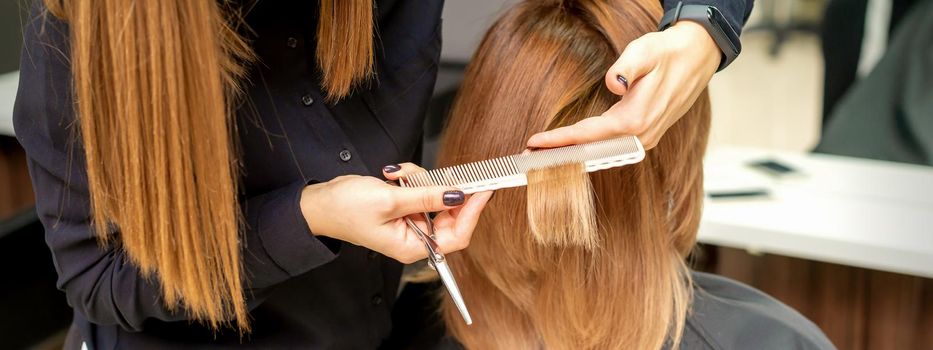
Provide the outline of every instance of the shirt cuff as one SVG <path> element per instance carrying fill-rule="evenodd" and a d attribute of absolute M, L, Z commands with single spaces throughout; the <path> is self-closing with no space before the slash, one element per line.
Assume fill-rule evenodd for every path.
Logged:
<path fill-rule="evenodd" d="M 258 235 L 267 254 L 277 266 L 291 276 L 296 276 L 334 260 L 340 251 L 341 241 L 323 237 L 317 237 L 310 230 L 301 210 L 300 201 L 302 190 L 310 183 L 301 181 L 265 194 L 266 200 L 259 209 L 257 227 Z"/>

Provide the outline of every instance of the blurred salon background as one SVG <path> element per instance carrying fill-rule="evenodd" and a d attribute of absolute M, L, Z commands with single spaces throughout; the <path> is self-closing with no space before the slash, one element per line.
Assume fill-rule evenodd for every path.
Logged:
<path fill-rule="evenodd" d="M 744 49 L 735 63 L 712 79 L 713 131 L 706 162 L 706 202 L 699 246 L 692 260 L 698 269 L 719 273 L 759 288 L 789 305 L 817 323 L 839 349 L 933 349 L 933 35 L 933 0 L 758 0 L 741 39 Z M 16 141 L 11 119 L 20 63 L 21 32 L 31 2 L 24 0 L 0 0 L 0 286 L 0 348 L 60 349 L 71 314 L 62 293 L 55 288 L 55 270 L 37 218 L 23 150 Z M 447 108 L 455 95 L 465 67 L 485 30 L 510 0 L 448 0 L 444 12 L 442 64 L 426 126 L 425 167 L 432 165 L 437 138 L 442 134 Z"/>

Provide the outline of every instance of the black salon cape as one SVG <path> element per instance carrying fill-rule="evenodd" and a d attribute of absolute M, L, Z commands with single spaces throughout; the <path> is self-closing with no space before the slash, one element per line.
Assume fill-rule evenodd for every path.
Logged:
<path fill-rule="evenodd" d="M 836 348 L 817 326 L 796 311 L 758 290 L 746 285 L 724 277 L 705 273 L 693 272 L 694 296 L 687 318 L 682 340 L 679 348 L 683 350 L 718 350 L 741 349 L 774 350 L 831 350 Z"/>
<path fill-rule="evenodd" d="M 758 290 L 725 277 L 693 271 L 692 275 L 693 283 L 693 299 L 686 320 L 681 341 L 677 348 L 683 350 L 834 350 L 834 346 L 818 327 L 796 311 Z M 462 346 L 453 338 L 445 337 L 433 350 L 463 350 Z M 675 348 L 667 344 L 665 350 Z M 443 322 L 439 318 L 434 322 Z M 624 320 L 618 322 L 623 325 Z"/>
<path fill-rule="evenodd" d="M 417 160 L 420 153 L 423 119 L 436 77 L 439 56 L 442 1 L 377 0 L 377 82 L 335 105 L 324 104 L 314 56 L 317 3 L 306 0 L 255 1 L 246 19 L 253 32 L 249 37 L 260 60 L 250 70 L 245 95 L 237 113 L 242 169 L 241 201 L 247 229 L 243 234 L 244 262 L 248 277 L 248 301 L 254 331 L 243 339 L 233 329 L 216 333 L 186 319 L 184 312 L 169 312 L 162 304 L 157 280 L 143 278 L 118 246 L 101 247 L 90 228 L 89 202 L 83 151 L 76 134 L 68 53 L 68 27 L 36 5 L 27 20 L 14 120 L 17 136 L 27 153 L 40 216 L 59 277 L 57 284 L 75 311 L 73 323 L 83 341 L 95 349 L 125 348 L 130 349 L 178 347 L 280 347 L 362 349 L 377 347 L 391 330 L 390 310 L 398 289 L 401 264 L 364 248 L 314 236 L 308 229 L 297 205 L 304 185 L 346 174 L 380 175 L 382 165 Z M 712 0 L 733 23 L 741 24 L 751 7 L 751 0 Z M 667 8 L 677 1 L 664 1 Z"/>

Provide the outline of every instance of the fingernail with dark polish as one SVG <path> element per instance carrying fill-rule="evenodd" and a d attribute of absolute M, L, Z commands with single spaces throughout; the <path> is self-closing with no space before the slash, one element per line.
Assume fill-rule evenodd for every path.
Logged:
<path fill-rule="evenodd" d="M 386 173 L 393 173 L 398 171 L 401 169 L 399 165 L 388 165 L 383 167 L 383 171 Z"/>
<path fill-rule="evenodd" d="M 629 83 L 627 79 L 621 75 L 617 75 L 617 81 L 624 85 L 624 86 L 627 90 L 629 86 Z"/>
<path fill-rule="evenodd" d="M 443 195 L 443 203 L 447 206 L 457 206 L 463 204 L 464 200 L 465 200 L 465 196 L 464 192 L 457 190 L 450 191 L 445 191 Z"/>

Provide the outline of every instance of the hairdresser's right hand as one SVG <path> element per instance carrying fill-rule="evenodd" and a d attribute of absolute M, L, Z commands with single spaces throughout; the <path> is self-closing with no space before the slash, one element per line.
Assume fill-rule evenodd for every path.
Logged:
<path fill-rule="evenodd" d="M 468 245 L 474 228 L 491 193 L 478 193 L 469 197 L 454 188 L 436 187 L 403 188 L 391 185 L 374 177 L 349 175 L 339 177 L 327 182 L 308 186 L 303 191 L 301 197 L 301 210 L 311 230 L 315 235 L 330 237 L 368 248 L 404 263 L 411 263 L 427 257 L 427 252 L 423 244 L 416 234 L 407 224 L 403 217 L 408 216 L 426 231 L 425 224 L 420 212 L 440 212 L 434 220 L 436 239 L 440 249 L 445 254 L 463 249 Z M 403 168 L 410 169 L 418 167 L 406 163 Z"/>

